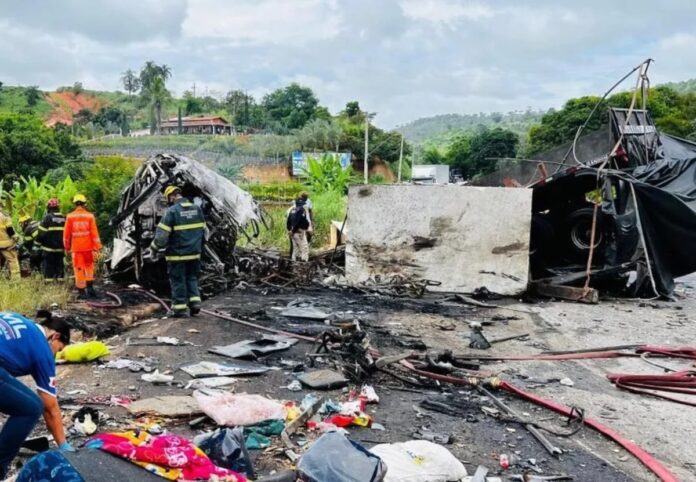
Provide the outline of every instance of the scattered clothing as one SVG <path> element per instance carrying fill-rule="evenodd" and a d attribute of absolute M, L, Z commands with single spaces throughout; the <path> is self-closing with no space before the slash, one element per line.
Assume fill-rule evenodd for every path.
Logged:
<path fill-rule="evenodd" d="M 359 444 L 347 438 L 339 432 L 330 432 L 323 435 L 302 455 L 297 466 L 298 477 L 303 481 L 312 482 L 338 481 L 345 482 L 380 482 L 384 480 L 387 469 L 383 461 L 377 456 L 371 453 Z"/>
<path fill-rule="evenodd" d="M 72 363 L 81 363 L 93 361 L 110 354 L 109 348 L 102 342 L 98 341 L 89 341 L 66 346 L 64 349 L 56 354 L 56 360 L 63 360 Z"/>
<path fill-rule="evenodd" d="M 285 421 L 278 419 L 272 419 L 250 426 L 244 427 L 245 443 L 246 447 L 251 450 L 256 449 L 261 449 L 269 447 L 271 444 L 270 436 L 279 435 L 282 433 L 285 428 Z"/>
<path fill-rule="evenodd" d="M 87 447 L 101 450 L 131 461 L 151 472 L 170 480 L 209 480 L 213 477 L 232 477 L 238 482 L 245 482 L 246 478 L 242 475 L 229 469 L 225 469 L 214 465 L 204 452 L 185 438 L 175 435 L 151 435 L 146 432 L 136 431 L 100 434 L 90 439 L 86 445 Z"/>
<path fill-rule="evenodd" d="M 225 391 L 203 390 L 194 391 L 193 396 L 196 400 L 201 410 L 219 425 L 224 426 L 251 426 L 270 419 L 285 419 L 285 407 L 278 402 L 259 395 L 241 394 L 233 394 Z"/>
<path fill-rule="evenodd" d="M 215 464 L 221 467 L 233 470 L 237 472 L 244 473 L 249 477 L 256 479 L 251 458 L 246 447 L 243 432 L 241 428 L 221 428 L 211 432 L 199 435 L 194 438 L 194 444 L 205 452 Z"/>

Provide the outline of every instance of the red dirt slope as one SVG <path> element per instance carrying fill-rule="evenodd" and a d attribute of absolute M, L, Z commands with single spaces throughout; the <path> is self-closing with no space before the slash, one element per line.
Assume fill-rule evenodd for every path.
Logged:
<path fill-rule="evenodd" d="M 46 123 L 49 126 L 53 126 L 58 123 L 62 123 L 68 125 L 72 125 L 73 121 L 73 116 L 82 109 L 87 109 L 93 112 L 97 112 L 106 103 L 88 94 L 84 93 L 75 94 L 69 91 L 51 92 L 47 94 L 47 100 L 53 108 L 53 112 L 49 117 Z"/>

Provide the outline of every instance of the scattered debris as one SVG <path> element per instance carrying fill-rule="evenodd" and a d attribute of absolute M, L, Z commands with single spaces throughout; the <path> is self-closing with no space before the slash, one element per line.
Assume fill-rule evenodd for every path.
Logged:
<path fill-rule="evenodd" d="M 485 350 L 489 349 L 492 345 L 490 343 L 483 334 L 483 329 L 480 323 L 473 322 L 469 324 L 471 329 L 469 347 L 474 349 Z"/>
<path fill-rule="evenodd" d="M 160 373 L 159 370 L 156 370 L 152 373 L 147 373 L 142 375 L 141 378 L 144 381 L 155 383 L 169 383 L 174 380 L 174 376 Z"/>
<path fill-rule="evenodd" d="M 208 457 L 218 466 L 246 474 L 249 478 L 255 478 L 253 463 L 246 447 L 243 431 L 241 428 L 222 428 L 209 433 L 202 434 L 195 437 L 193 441 L 195 445 L 205 452 Z"/>
<path fill-rule="evenodd" d="M 194 391 L 193 397 L 202 411 L 221 426 L 242 426 L 253 425 L 271 419 L 285 419 L 285 414 L 283 405 L 277 402 L 258 395 L 243 394 L 234 394 L 224 391 L 204 390 Z"/>
<path fill-rule="evenodd" d="M 179 340 L 178 338 L 165 336 L 150 337 L 144 336 L 139 337 L 127 338 L 126 346 L 149 346 L 166 345 L 175 346 L 192 345 L 192 343 Z"/>
<path fill-rule="evenodd" d="M 297 378 L 303 384 L 314 389 L 323 389 L 328 390 L 342 387 L 348 384 L 348 379 L 339 373 L 332 370 L 324 369 L 304 373 Z"/>
<path fill-rule="evenodd" d="M 100 420 L 99 412 L 95 409 L 90 407 L 83 407 L 72 416 L 73 424 L 72 429 L 81 435 L 92 435 L 97 431 Z"/>
<path fill-rule="evenodd" d="M 82 363 L 96 360 L 110 354 L 109 348 L 102 342 L 98 341 L 88 341 L 90 342 L 77 343 L 66 346 L 64 349 L 56 354 L 56 362 Z"/>
<path fill-rule="evenodd" d="M 128 282 L 136 282 L 146 287 L 167 290 L 165 260 L 154 262 L 144 256 L 154 237 L 156 227 L 167 207 L 161 193 L 166 186 L 172 184 L 181 187 L 183 195 L 201 206 L 205 215 L 209 234 L 206 240 L 202 261 L 201 288 L 206 292 L 217 292 L 227 287 L 226 269 L 234 266 L 235 243 L 240 232 L 249 237 L 258 234 L 262 218 L 259 207 L 249 194 L 224 177 L 192 159 L 174 154 L 159 154 L 150 158 L 139 167 L 131 184 L 124 190 L 118 210 L 111 222 L 117 226 L 117 234 L 113 242 L 113 250 L 108 264 L 112 279 Z"/>
<path fill-rule="evenodd" d="M 139 361 L 122 358 L 110 361 L 103 366 L 104 368 L 115 369 L 123 369 L 128 368 L 130 371 L 135 372 L 143 371 L 147 373 L 154 371 L 158 361 L 155 359 L 150 357 Z"/>
<path fill-rule="evenodd" d="M 383 481 L 388 482 L 402 482 L 406 481 L 433 482 L 460 480 L 467 476 L 467 472 L 463 464 L 448 450 L 440 445 L 425 440 L 413 440 L 401 443 L 377 445 L 371 449 L 371 452 L 381 458 L 387 467 L 387 474 Z"/>
<path fill-rule="evenodd" d="M 203 413 L 195 399 L 190 396 L 158 396 L 160 397 L 147 398 L 130 403 L 127 410 L 132 414 L 138 416 L 149 414 L 158 415 L 165 417 L 190 417 L 199 415 Z"/>
<path fill-rule="evenodd" d="M 323 435 L 303 454 L 297 465 L 298 477 L 305 482 L 325 482 L 330 481 L 353 482 L 380 482 L 384 480 L 387 469 L 383 461 L 376 455 L 367 450 L 357 443 L 336 432 L 331 432 Z"/>
<path fill-rule="evenodd" d="M 574 386 L 576 384 L 570 378 L 566 377 L 561 379 L 560 378 L 559 383 L 562 385 L 570 387 Z"/>
<path fill-rule="evenodd" d="M 229 362 L 220 362 L 203 361 L 199 362 L 186 364 L 180 367 L 181 370 L 195 378 L 216 377 L 220 377 L 244 375 L 256 375 L 264 373 L 270 370 L 268 367 L 254 363 L 241 361 Z"/>
<path fill-rule="evenodd" d="M 286 350 L 298 342 L 296 338 L 280 335 L 266 335 L 256 340 L 245 340 L 232 344 L 224 346 L 214 346 L 207 351 L 220 355 L 232 358 L 257 358 L 274 352 Z"/>

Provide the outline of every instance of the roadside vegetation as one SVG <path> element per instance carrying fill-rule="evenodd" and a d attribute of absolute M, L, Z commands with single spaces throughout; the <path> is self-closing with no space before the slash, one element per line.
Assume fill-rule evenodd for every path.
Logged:
<path fill-rule="evenodd" d="M 71 286 L 66 282 L 55 282 L 51 283 L 44 281 L 41 277 L 37 276 L 30 277 L 17 280 L 15 279 L 9 280 L 3 276 L 0 279 L 0 306 L 2 310 L 13 311 L 32 316 L 37 309 L 43 309 L 56 305 L 60 308 L 64 308 L 69 300 Z"/>

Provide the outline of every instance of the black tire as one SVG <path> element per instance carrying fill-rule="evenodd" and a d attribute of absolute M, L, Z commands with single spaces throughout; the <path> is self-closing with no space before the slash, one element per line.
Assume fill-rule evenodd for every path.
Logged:
<path fill-rule="evenodd" d="M 594 212 L 594 207 L 586 207 L 575 210 L 566 217 L 566 228 L 568 250 L 571 258 L 577 261 L 586 261 L 588 255 L 590 250 L 591 234 Z M 596 256 L 603 248 L 606 237 L 604 230 L 604 225 L 603 216 L 600 210 L 597 214 L 597 219 L 595 237 L 594 243 L 595 249 L 595 259 L 599 259 Z"/>

